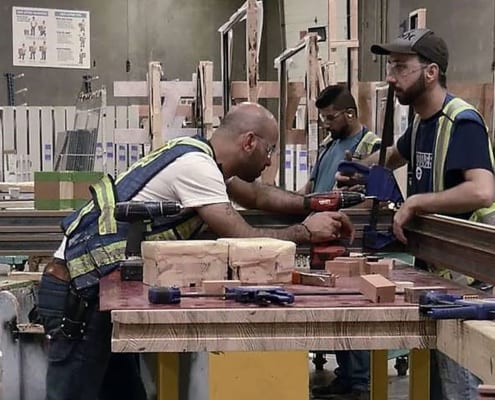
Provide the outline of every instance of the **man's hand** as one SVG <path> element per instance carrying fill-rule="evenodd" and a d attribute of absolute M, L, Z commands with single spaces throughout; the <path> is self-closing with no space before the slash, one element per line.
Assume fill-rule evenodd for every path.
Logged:
<path fill-rule="evenodd" d="M 321 213 L 316 213 L 309 216 L 303 221 L 303 225 L 308 229 L 311 234 L 311 242 L 315 243 L 331 241 L 342 237 L 349 238 L 352 243 L 355 233 L 354 227 L 347 215 L 339 212 L 319 212 Z"/>
<path fill-rule="evenodd" d="M 407 245 L 407 239 L 404 234 L 403 228 L 407 222 L 409 222 L 414 216 L 418 210 L 418 195 L 413 195 L 407 199 L 395 214 L 393 222 L 393 232 L 397 239 L 403 243 Z"/>

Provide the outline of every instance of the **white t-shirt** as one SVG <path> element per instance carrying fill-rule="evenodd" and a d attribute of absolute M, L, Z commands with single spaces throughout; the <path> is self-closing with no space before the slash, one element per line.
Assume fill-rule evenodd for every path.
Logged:
<path fill-rule="evenodd" d="M 199 207 L 211 204 L 224 203 L 230 202 L 227 192 L 224 177 L 212 157 L 202 152 L 189 152 L 179 157 L 151 179 L 132 199 L 136 201 L 162 201 L 166 200 L 179 202 L 185 208 Z M 63 240 L 53 257 L 64 259 L 64 254 L 66 242 L 65 236 Z"/>

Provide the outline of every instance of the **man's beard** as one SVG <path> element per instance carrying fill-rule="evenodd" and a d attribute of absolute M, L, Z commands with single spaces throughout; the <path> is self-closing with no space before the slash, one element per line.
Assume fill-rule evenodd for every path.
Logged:
<path fill-rule="evenodd" d="M 400 104 L 405 105 L 413 105 L 418 98 L 423 95 L 426 89 L 425 79 L 422 73 L 414 84 L 405 91 L 398 90 L 394 87 L 395 92 Z"/>
<path fill-rule="evenodd" d="M 338 131 L 336 131 L 330 130 L 330 133 L 333 140 L 339 140 L 344 138 L 347 137 L 347 129 L 342 129 Z"/>

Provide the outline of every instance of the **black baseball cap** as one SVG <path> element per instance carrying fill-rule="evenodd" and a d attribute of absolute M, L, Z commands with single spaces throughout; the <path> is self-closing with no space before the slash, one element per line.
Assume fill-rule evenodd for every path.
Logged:
<path fill-rule="evenodd" d="M 448 66 L 448 49 L 445 41 L 429 29 L 413 29 L 403 33 L 403 34 L 389 43 L 379 44 L 375 44 L 371 46 L 371 52 L 380 55 L 389 55 L 390 53 L 411 54 L 419 55 L 438 65 L 441 71 L 445 73 Z"/>

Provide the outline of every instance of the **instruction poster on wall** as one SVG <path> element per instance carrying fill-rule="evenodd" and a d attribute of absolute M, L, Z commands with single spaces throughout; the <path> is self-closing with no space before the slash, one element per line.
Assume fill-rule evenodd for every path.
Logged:
<path fill-rule="evenodd" d="M 13 42 L 13 65 L 18 66 L 72 68 L 90 68 L 90 19 L 89 11 L 83 11 L 37 8 L 13 7 L 12 12 Z"/>

